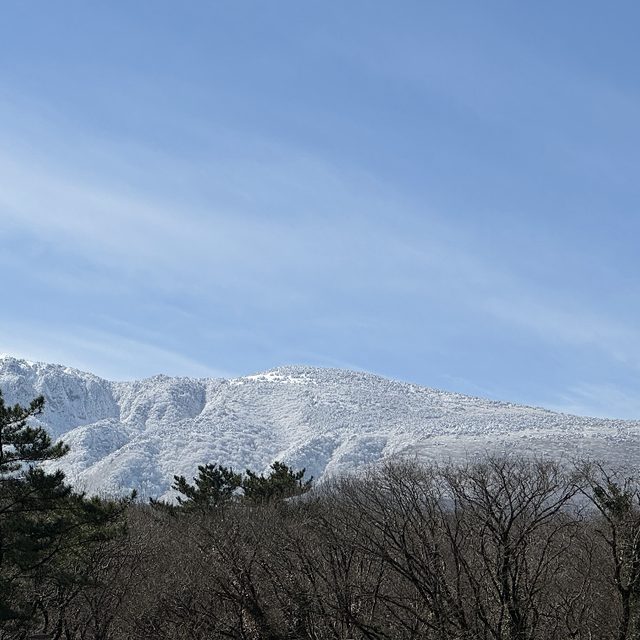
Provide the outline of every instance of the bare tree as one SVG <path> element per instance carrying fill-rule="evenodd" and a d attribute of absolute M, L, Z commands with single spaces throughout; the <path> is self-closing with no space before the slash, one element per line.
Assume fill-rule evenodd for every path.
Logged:
<path fill-rule="evenodd" d="M 617 626 L 615 638 L 619 640 L 635 640 L 640 638 L 640 486 L 636 478 L 607 470 L 602 464 L 592 463 L 583 466 L 581 470 L 587 486 L 583 493 L 595 508 L 600 517 L 595 529 L 596 533 L 604 543 L 608 552 L 607 557 L 608 579 L 613 583 L 617 596 Z"/>

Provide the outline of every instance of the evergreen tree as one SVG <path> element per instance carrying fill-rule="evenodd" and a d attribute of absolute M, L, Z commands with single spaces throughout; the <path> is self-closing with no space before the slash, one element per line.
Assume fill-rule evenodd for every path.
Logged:
<path fill-rule="evenodd" d="M 194 484 L 189 484 L 183 476 L 174 476 L 174 483 L 172 488 L 183 495 L 177 497 L 178 504 L 187 509 L 206 509 L 220 507 L 232 500 L 242 483 L 241 475 L 234 472 L 232 468 L 228 468 L 221 465 L 209 464 L 198 466 L 198 476 L 194 478 Z"/>
<path fill-rule="evenodd" d="M 42 412 L 45 399 L 41 396 L 32 401 L 28 407 L 6 405 L 0 392 L 0 623 L 5 629 L 7 625 L 27 624 L 43 606 L 41 595 L 45 585 L 78 577 L 78 567 L 70 569 L 68 559 L 84 546 L 111 537 L 119 527 L 120 505 L 95 499 L 89 500 L 73 491 L 64 481 L 64 475 L 60 470 L 49 474 L 37 465 L 43 462 L 58 459 L 68 451 L 66 445 L 59 443 L 54 444 L 44 429 L 27 423 Z"/>
<path fill-rule="evenodd" d="M 282 462 L 276 461 L 271 465 L 271 471 L 268 476 L 258 475 L 248 469 L 242 484 L 245 499 L 258 503 L 269 502 L 275 500 L 280 500 L 303 494 L 310 490 L 313 478 L 304 481 L 305 469 L 295 471 Z"/>
<path fill-rule="evenodd" d="M 259 475 L 247 469 L 246 475 L 237 474 L 230 468 L 215 464 L 202 465 L 198 467 L 198 474 L 194 479 L 193 484 L 189 483 L 184 476 L 175 476 L 172 488 L 180 494 L 177 498 L 178 508 L 183 511 L 206 510 L 218 508 L 240 498 L 248 502 L 261 503 L 284 499 L 303 494 L 311 488 L 312 479 L 304 480 L 305 469 L 295 471 L 282 462 L 276 461 L 271 466 L 269 476 Z M 177 508 L 169 504 L 151 499 L 151 504 L 156 508 L 175 513 Z"/>

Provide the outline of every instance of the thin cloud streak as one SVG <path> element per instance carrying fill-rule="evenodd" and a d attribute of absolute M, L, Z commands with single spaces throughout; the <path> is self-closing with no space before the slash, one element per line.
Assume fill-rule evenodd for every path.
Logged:
<path fill-rule="evenodd" d="M 589 383 L 585 382 L 570 387 L 547 405 L 552 409 L 569 414 L 593 417 L 628 419 L 640 420 L 640 402 L 637 392 L 625 389 L 612 383 Z M 640 448 L 640 439 L 638 444 Z"/>
<path fill-rule="evenodd" d="M 585 346 L 605 353 L 611 358 L 630 365 L 640 370 L 640 332 L 635 325 L 631 326 L 603 314 L 599 315 L 588 309 L 572 306 L 568 303 L 554 303 L 528 295 L 523 290 L 514 288 L 507 297 L 492 296 L 484 300 L 484 309 L 493 316 L 510 325 L 520 327 L 530 333 L 538 336 L 546 341 L 569 345 Z"/>
<path fill-rule="evenodd" d="M 234 377 L 237 373 L 216 369 L 168 349 L 125 336 L 77 327 L 64 331 L 48 330 L 41 326 L 29 327 L 0 323 L 0 328 L 3 337 L 0 341 L 0 353 L 35 361 L 62 364 L 90 372 L 110 380 L 129 380 L 169 372 L 173 375 L 182 375 L 192 377 Z M 25 340 L 22 335 L 29 335 Z"/>

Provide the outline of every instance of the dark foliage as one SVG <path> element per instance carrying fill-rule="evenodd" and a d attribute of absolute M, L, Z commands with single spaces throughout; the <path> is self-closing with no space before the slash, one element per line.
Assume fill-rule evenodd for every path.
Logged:
<path fill-rule="evenodd" d="M 255 504 L 262 504 L 298 496 L 310 490 L 312 485 L 312 478 L 304 480 L 305 469 L 295 471 L 282 462 L 276 461 L 270 466 L 270 473 L 266 476 L 247 470 L 245 475 L 237 474 L 230 468 L 215 464 L 202 465 L 198 467 L 198 474 L 194 479 L 193 485 L 189 483 L 184 476 L 175 476 L 172 488 L 180 494 L 176 499 L 178 507 L 183 511 L 219 509 L 233 502 L 242 501 Z M 151 504 L 157 508 L 167 511 L 176 511 L 168 504 L 152 500 Z"/>
<path fill-rule="evenodd" d="M 126 505 L 87 498 L 74 492 L 65 482 L 62 472 L 47 473 L 36 465 L 43 462 L 58 459 L 68 451 L 62 443 L 53 444 L 44 429 L 29 425 L 29 421 L 43 411 L 44 401 L 42 397 L 36 399 L 27 407 L 17 406 L 7 407 L 0 393 L 0 637 L 22 637 L 31 629 L 48 627 L 55 616 L 50 608 L 59 609 L 54 602 L 62 591 L 86 582 L 86 576 L 83 570 L 83 559 L 93 546 L 101 544 L 124 531 L 118 522 Z"/>
<path fill-rule="evenodd" d="M 174 476 L 174 483 L 172 488 L 181 494 L 177 498 L 178 504 L 186 509 L 193 509 L 214 508 L 222 506 L 230 502 L 234 497 L 242 484 L 242 476 L 231 469 L 220 465 L 209 464 L 198 467 L 198 476 L 194 478 L 194 485 L 189 484 L 184 476 Z"/>
<path fill-rule="evenodd" d="M 242 482 L 242 487 L 244 498 L 255 503 L 262 503 L 285 499 L 303 494 L 311 489 L 313 478 L 304 481 L 305 469 L 295 471 L 282 462 L 276 461 L 271 466 L 271 470 L 268 476 L 258 475 L 250 470 L 246 470 L 246 475 Z"/>

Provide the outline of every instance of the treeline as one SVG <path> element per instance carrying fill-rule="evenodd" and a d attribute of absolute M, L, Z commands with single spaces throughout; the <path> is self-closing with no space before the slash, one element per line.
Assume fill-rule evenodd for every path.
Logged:
<path fill-rule="evenodd" d="M 246 640 L 325 639 L 526 640 L 630 640 L 640 638 L 640 489 L 637 479 L 588 462 L 566 468 L 553 462 L 494 456 L 460 466 L 420 466 L 408 463 L 390 464 L 362 475 L 325 483 L 312 489 L 301 473 L 276 463 L 266 477 L 250 473 L 240 476 L 222 466 L 204 465 L 192 483 L 177 476 L 178 504 L 90 501 L 71 492 L 61 497 L 57 513 L 16 511 L 11 520 L 6 478 L 28 485 L 28 476 L 4 470 L 0 456 L 0 521 L 1 639 L 34 638 L 110 640 L 138 639 L 197 640 L 230 638 Z M 38 531 L 67 522 L 71 533 L 39 540 Z M 11 548 L 22 539 L 20 554 Z M 3 451 L 19 450 L 16 443 Z"/>

